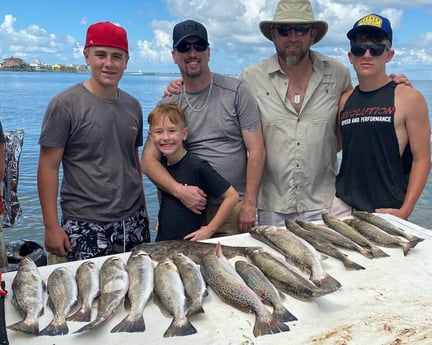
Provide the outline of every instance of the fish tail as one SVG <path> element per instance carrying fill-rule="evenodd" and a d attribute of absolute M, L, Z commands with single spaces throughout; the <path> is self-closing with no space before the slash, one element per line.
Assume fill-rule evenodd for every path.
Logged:
<path fill-rule="evenodd" d="M 19 331 L 28 334 L 37 335 L 35 336 L 39 335 L 39 324 L 38 320 L 29 321 L 24 319 L 24 320 L 18 322 L 14 324 L 7 326 L 7 328 L 8 328 L 15 331 Z"/>
<path fill-rule="evenodd" d="M 363 270 L 366 268 L 362 266 L 351 260 L 347 258 L 346 257 L 343 261 L 345 268 L 352 270 Z"/>
<path fill-rule="evenodd" d="M 413 248 L 420 242 L 424 240 L 425 239 L 419 238 L 412 240 L 408 242 L 403 245 L 403 250 L 404 256 L 407 256 L 408 252 Z"/>
<path fill-rule="evenodd" d="M 189 317 L 190 316 L 195 315 L 200 313 L 204 313 L 204 309 L 203 309 L 202 305 L 198 304 L 194 305 L 192 305 L 189 309 L 186 315 Z"/>
<path fill-rule="evenodd" d="M 138 317 L 133 317 L 129 314 L 118 324 L 111 330 L 111 333 L 122 332 L 127 332 L 131 333 L 136 332 L 144 332 L 145 330 L 145 324 L 143 315 L 139 315 Z"/>
<path fill-rule="evenodd" d="M 163 335 L 164 337 L 183 336 L 189 335 L 197 333 L 197 331 L 193 325 L 190 322 L 186 316 L 181 322 L 180 322 L 174 318 L 173 319 L 170 325 Z"/>
<path fill-rule="evenodd" d="M 274 334 L 282 332 L 286 332 L 290 330 L 289 326 L 285 324 L 277 319 L 271 314 L 271 318 L 270 320 L 258 318 L 257 316 L 253 330 L 253 333 L 255 337 L 268 334 Z"/>
<path fill-rule="evenodd" d="M 326 273 L 325 276 L 319 279 L 315 278 L 312 277 L 311 280 L 314 284 L 315 285 L 321 289 L 330 292 L 335 291 L 341 287 L 342 286 L 339 281 L 338 281 L 333 277 L 330 274 Z"/>
<path fill-rule="evenodd" d="M 63 335 L 68 334 L 69 330 L 67 324 L 65 320 L 59 321 L 53 320 L 51 323 L 42 330 L 39 333 L 40 336 L 52 336 Z"/>
<path fill-rule="evenodd" d="M 374 258 L 387 257 L 391 256 L 379 248 L 377 247 L 372 247 L 371 249 L 372 255 L 373 253 Z"/>
<path fill-rule="evenodd" d="M 87 308 L 80 308 L 80 309 L 75 312 L 75 313 L 71 315 L 66 318 L 67 321 L 88 322 L 91 320 L 91 309 Z"/>
<path fill-rule="evenodd" d="M 291 313 L 286 307 L 281 304 L 278 304 L 274 306 L 273 315 L 275 318 L 281 322 L 285 322 L 294 321 L 298 320 L 296 316 Z"/>
<path fill-rule="evenodd" d="M 103 324 L 106 320 L 105 318 L 98 318 L 93 321 L 85 325 L 79 329 L 72 333 L 80 333 L 84 331 L 90 330 L 91 329 L 96 328 Z"/>
<path fill-rule="evenodd" d="M 366 249 L 362 247 L 360 247 L 359 252 L 364 256 L 369 259 L 373 259 L 375 257 L 371 250 Z"/>

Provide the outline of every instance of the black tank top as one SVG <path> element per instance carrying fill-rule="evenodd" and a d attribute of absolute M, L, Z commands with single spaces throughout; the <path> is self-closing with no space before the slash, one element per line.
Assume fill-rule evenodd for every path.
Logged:
<path fill-rule="evenodd" d="M 339 174 L 336 179 L 336 195 L 356 209 L 372 212 L 377 208 L 400 208 L 403 202 L 406 193 L 409 174 L 412 162 L 412 154 L 408 143 L 402 158 L 399 152 L 399 147 L 394 126 L 394 117 L 395 109 L 394 100 L 395 82 L 390 82 L 379 89 L 369 92 L 360 91 L 358 85 L 348 99 L 340 115 L 339 123 L 341 130 L 343 142 L 342 153 L 342 161 Z"/>

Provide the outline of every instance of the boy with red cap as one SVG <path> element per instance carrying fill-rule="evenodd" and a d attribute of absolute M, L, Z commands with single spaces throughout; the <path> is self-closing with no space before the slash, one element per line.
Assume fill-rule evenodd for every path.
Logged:
<path fill-rule="evenodd" d="M 137 148 L 143 144 L 143 122 L 142 111 L 139 101 L 119 88 L 118 85 L 127 67 L 129 57 L 127 34 L 123 28 L 108 22 L 101 22 L 89 26 L 83 53 L 87 64 L 91 70 L 91 76 L 89 80 L 75 85 L 55 96 L 48 105 L 43 122 L 39 143 L 41 145 L 38 169 L 38 189 L 45 229 L 45 245 L 48 252 L 57 256 L 66 257 L 69 261 L 87 259 L 93 257 L 128 251 L 137 244 L 150 241 L 147 213 Z M 60 163 L 63 169 L 63 177 L 60 191 L 61 223 L 59 223 L 57 212 L 57 197 Z"/>

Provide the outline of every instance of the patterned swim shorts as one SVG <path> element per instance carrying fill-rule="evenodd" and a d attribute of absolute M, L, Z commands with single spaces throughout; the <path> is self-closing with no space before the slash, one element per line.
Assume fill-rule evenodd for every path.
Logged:
<path fill-rule="evenodd" d="M 62 226 L 69 238 L 72 248 L 72 252 L 68 254 L 67 261 L 83 260 L 95 257 L 120 253 L 129 251 L 135 246 L 144 242 L 150 242 L 150 235 L 148 217 L 145 208 L 141 208 L 129 217 L 121 221 L 105 223 L 95 223 L 87 221 L 81 221 L 62 219 Z"/>

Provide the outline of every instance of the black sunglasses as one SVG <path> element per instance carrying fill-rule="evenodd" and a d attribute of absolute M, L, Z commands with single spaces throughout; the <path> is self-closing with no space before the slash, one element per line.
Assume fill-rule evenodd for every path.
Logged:
<path fill-rule="evenodd" d="M 309 25 L 301 24 L 299 24 L 295 25 L 274 25 L 271 29 L 276 29 L 280 36 L 289 36 L 289 35 L 293 30 L 295 32 L 296 36 L 302 36 L 306 35 L 311 28 L 313 26 Z"/>
<path fill-rule="evenodd" d="M 380 56 L 383 54 L 386 49 L 388 49 L 386 44 L 368 44 L 370 45 L 364 44 L 353 44 L 351 47 L 351 52 L 354 56 L 359 57 L 363 56 L 366 52 L 368 49 L 369 51 L 371 56 L 375 57 Z"/>
<path fill-rule="evenodd" d="M 196 50 L 198 52 L 202 52 L 206 50 L 208 46 L 208 44 L 204 41 L 200 41 L 192 43 L 185 42 L 181 42 L 176 48 L 177 51 L 183 53 L 189 52 L 192 48 Z"/>

